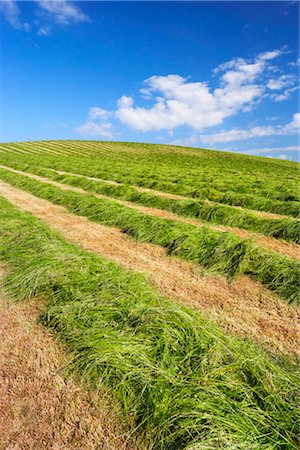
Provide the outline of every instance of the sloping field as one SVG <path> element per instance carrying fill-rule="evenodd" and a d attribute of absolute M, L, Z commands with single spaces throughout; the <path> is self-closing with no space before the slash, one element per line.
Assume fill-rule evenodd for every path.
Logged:
<path fill-rule="evenodd" d="M 125 429 L 133 430 L 125 437 L 111 436 L 111 449 L 118 445 L 133 448 L 188 449 L 298 449 L 296 356 L 299 345 L 297 322 L 299 297 L 299 220 L 298 167 L 296 163 L 203 150 L 145 144 L 74 141 L 43 142 L 0 144 L 0 256 L 9 271 L 4 282 L 10 296 L 20 300 L 38 299 L 41 303 L 40 318 L 64 344 L 70 355 L 70 368 L 91 390 L 109 390 L 109 395 L 123 408 Z"/>

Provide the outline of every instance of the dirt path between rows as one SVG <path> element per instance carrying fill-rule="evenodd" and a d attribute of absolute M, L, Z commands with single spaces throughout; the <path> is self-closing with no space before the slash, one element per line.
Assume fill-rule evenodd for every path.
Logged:
<path fill-rule="evenodd" d="M 172 299 L 204 312 L 228 331 L 257 340 L 268 348 L 274 350 L 278 349 L 285 353 L 294 353 L 298 351 L 298 330 L 297 323 L 298 315 L 296 309 L 259 284 L 244 276 L 229 284 L 223 276 L 204 276 L 201 266 L 167 256 L 165 251 L 160 247 L 149 244 L 139 244 L 118 230 L 89 221 L 87 218 L 69 213 L 65 208 L 53 204 L 0 181 L 0 194 L 24 211 L 28 211 L 47 222 L 51 227 L 57 230 L 69 241 L 80 244 L 83 248 L 100 254 L 130 269 L 144 273 L 152 284 L 163 294 Z"/>
<path fill-rule="evenodd" d="M 126 441 L 124 430 L 117 424 L 113 408 L 104 392 L 89 392 L 71 379 L 63 376 L 63 371 L 68 362 L 68 358 L 64 349 L 43 326 L 38 324 L 37 320 L 42 302 L 32 301 L 14 303 L 8 299 L 0 287 L 0 333 L 1 337 L 0 356 L 0 450 L 9 450 L 33 449 L 40 450 L 79 450 L 83 449 L 124 450 L 137 449 L 138 447 Z"/>
<path fill-rule="evenodd" d="M 178 221 L 194 225 L 200 228 L 206 225 L 212 229 L 217 231 L 234 233 L 243 239 L 253 239 L 258 244 L 264 248 L 282 253 L 294 259 L 300 259 L 300 254 L 299 247 L 295 244 L 268 237 L 261 234 L 227 226 L 219 226 L 202 222 L 197 219 L 191 219 L 180 216 L 168 211 L 139 205 L 133 202 L 124 201 L 100 194 L 92 193 L 76 187 L 54 181 L 47 178 L 11 168 L 0 164 L 0 167 L 11 172 L 26 176 L 35 180 L 45 183 L 53 185 L 62 189 L 71 191 L 86 195 L 92 195 L 98 198 L 113 201 L 145 214 L 161 218 Z"/>

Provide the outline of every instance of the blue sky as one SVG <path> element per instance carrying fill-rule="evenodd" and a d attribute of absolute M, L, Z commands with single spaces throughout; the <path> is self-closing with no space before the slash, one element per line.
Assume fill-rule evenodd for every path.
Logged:
<path fill-rule="evenodd" d="M 297 135 L 300 121 L 298 79 L 299 66 L 298 29 L 299 3 L 294 1 L 208 2 L 76 2 L 56 0 L 52 1 L 18 2 L 7 0 L 0 2 L 1 24 L 1 141 L 14 141 L 48 139 L 90 139 L 168 143 L 242 152 L 285 159 L 296 159 L 299 142 Z"/>

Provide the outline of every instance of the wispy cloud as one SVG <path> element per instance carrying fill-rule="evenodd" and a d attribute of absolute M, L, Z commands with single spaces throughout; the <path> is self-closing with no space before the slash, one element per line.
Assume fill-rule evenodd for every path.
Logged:
<path fill-rule="evenodd" d="M 289 65 L 292 67 L 299 67 L 300 65 L 300 57 L 297 57 L 299 58 L 295 61 L 290 62 Z"/>
<path fill-rule="evenodd" d="M 271 126 L 260 126 L 254 127 L 247 129 L 234 129 L 223 131 L 218 133 L 203 135 L 199 135 L 199 140 L 209 145 L 213 145 L 217 143 L 224 143 L 243 140 L 255 138 L 266 137 L 278 135 L 293 135 L 299 133 L 300 121 L 300 113 L 295 113 L 291 122 L 285 125 Z"/>
<path fill-rule="evenodd" d="M 290 86 L 294 84 L 296 78 L 294 75 L 290 74 L 287 75 L 285 74 L 275 79 L 273 78 L 268 81 L 267 86 L 269 89 L 274 90 L 280 90 L 286 87 Z"/>
<path fill-rule="evenodd" d="M 255 148 L 242 151 L 248 154 L 254 154 L 252 155 L 261 154 L 281 153 L 290 152 L 300 152 L 300 146 L 298 145 L 291 145 L 293 146 L 277 147 L 269 147 Z"/>
<path fill-rule="evenodd" d="M 23 30 L 27 32 L 29 32 L 31 28 L 29 24 L 27 23 L 22 23 L 21 18 L 21 12 L 19 7 L 16 1 L 12 0 L 8 1 L 8 0 L 4 1 L 0 1 L 0 12 L 3 16 L 6 21 L 15 29 L 19 30 Z"/>
<path fill-rule="evenodd" d="M 0 1 L 0 12 L 4 17 L 4 18 L 14 29 L 21 30 L 28 32 L 37 28 L 36 34 L 42 36 L 48 36 L 51 32 L 54 25 L 66 26 L 84 22 L 90 22 L 91 20 L 80 8 L 71 1 L 67 0 L 40 0 L 34 2 L 37 7 L 35 12 L 36 18 L 31 25 L 27 23 L 23 23 L 21 19 L 21 10 L 17 1 L 13 0 L 6 0 L 4 1 Z M 22 7 L 25 7 L 26 2 L 22 2 Z"/>
<path fill-rule="evenodd" d="M 284 90 L 284 92 L 272 95 L 271 98 L 274 102 L 278 102 L 282 101 L 287 100 L 291 97 L 291 94 L 299 89 L 299 86 L 294 86 L 294 87 Z"/>
<path fill-rule="evenodd" d="M 48 26 L 40 26 L 37 32 L 37 35 L 40 36 L 47 36 L 51 34 L 51 28 Z"/>
<path fill-rule="evenodd" d="M 20 29 L 21 27 L 20 15 L 21 13 L 16 1 L 11 0 L 13 1 L 1 1 L 0 4 L 0 10 L 2 13 L 5 19 L 12 27 L 16 29 Z"/>
<path fill-rule="evenodd" d="M 36 1 L 41 11 L 46 15 L 47 19 L 61 25 L 68 25 L 73 23 L 88 22 L 91 20 L 86 14 L 81 11 L 79 7 L 74 4 L 73 2 L 64 0 L 49 0 L 51 1 L 44 0 Z"/>
<path fill-rule="evenodd" d="M 114 137 L 112 129 L 112 123 L 108 119 L 112 116 L 112 112 L 96 107 L 91 107 L 89 111 L 87 121 L 82 125 L 78 127 L 74 130 L 77 134 L 88 136 L 110 139 Z"/>

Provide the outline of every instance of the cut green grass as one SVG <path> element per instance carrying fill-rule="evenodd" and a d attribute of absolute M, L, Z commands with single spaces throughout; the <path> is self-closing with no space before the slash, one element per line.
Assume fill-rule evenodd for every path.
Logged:
<path fill-rule="evenodd" d="M 166 210 L 182 216 L 200 219 L 208 222 L 240 228 L 261 233 L 267 236 L 300 244 L 300 221 L 292 218 L 272 219 L 262 218 L 249 211 L 245 211 L 229 206 L 211 202 L 191 199 L 183 200 L 167 198 L 149 193 L 142 193 L 131 187 L 126 185 L 114 185 L 104 182 L 91 180 L 77 176 L 56 173 L 55 171 L 35 166 L 22 164 L 16 162 L 9 164 L 12 168 L 32 173 L 43 176 L 55 181 L 76 187 L 79 187 L 89 192 L 100 194 L 150 207 Z"/>
<path fill-rule="evenodd" d="M 218 232 L 206 227 L 199 228 L 189 224 L 146 215 L 110 200 L 98 199 L 96 197 L 63 190 L 57 187 L 34 180 L 24 176 L 0 169 L 0 178 L 14 186 L 28 191 L 37 196 L 51 201 L 65 207 L 70 211 L 76 214 L 85 216 L 94 221 L 110 226 L 115 226 L 135 239 L 140 242 L 149 242 L 166 248 L 169 254 L 203 265 L 213 271 L 232 277 L 244 274 L 249 275 L 269 288 L 275 291 L 290 303 L 299 303 L 299 265 L 295 260 L 276 252 L 266 250 L 249 240 L 243 240 L 231 233 Z"/>
<path fill-rule="evenodd" d="M 298 182 L 298 168 L 296 163 L 212 151 L 201 149 L 186 149 L 175 147 L 128 143 L 116 143 L 80 141 L 46 141 L 40 142 L 3 144 L 4 148 L 16 148 L 30 153 L 17 155 L 18 161 L 35 165 L 96 177 L 181 195 L 202 200 L 206 199 L 224 204 L 239 206 L 250 209 L 297 217 L 300 209 Z M 16 161 L 16 155 L 1 153 L 0 158 L 3 162 L 10 160 Z"/>
<path fill-rule="evenodd" d="M 103 383 L 120 400 L 131 427 L 150 438 L 154 448 L 164 450 L 196 449 L 261 450 L 296 450 L 299 446 L 297 399 L 297 382 L 294 365 L 268 355 L 248 341 L 227 335 L 203 315 L 161 297 L 148 285 L 143 276 L 125 270 L 117 265 L 68 243 L 34 216 L 20 211 L 0 197 L 0 258 L 10 265 L 11 272 L 6 279 L 6 286 L 18 301 L 41 295 L 46 301 L 42 319 L 66 345 L 73 356 L 72 369 L 95 388 Z"/>

